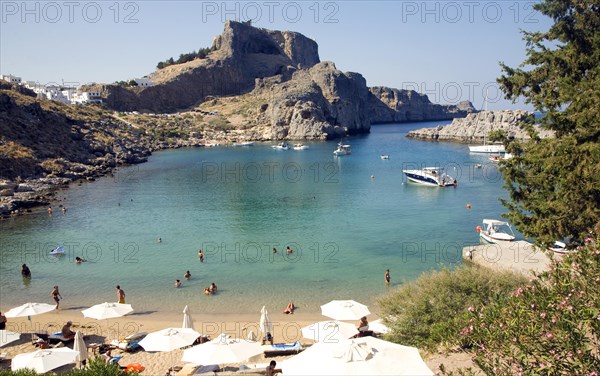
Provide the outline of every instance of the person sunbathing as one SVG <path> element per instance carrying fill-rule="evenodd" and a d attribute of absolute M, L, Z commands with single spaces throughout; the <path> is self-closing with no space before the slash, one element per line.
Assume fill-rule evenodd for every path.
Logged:
<path fill-rule="evenodd" d="M 283 311 L 283 313 L 288 314 L 293 314 L 296 307 L 295 306 L 291 301 L 287 306 Z"/>
<path fill-rule="evenodd" d="M 74 333 L 71 329 L 72 323 L 71 321 L 68 321 L 63 327 L 61 331 L 62 336 L 67 339 L 71 339 L 75 337 L 75 331 Z"/>

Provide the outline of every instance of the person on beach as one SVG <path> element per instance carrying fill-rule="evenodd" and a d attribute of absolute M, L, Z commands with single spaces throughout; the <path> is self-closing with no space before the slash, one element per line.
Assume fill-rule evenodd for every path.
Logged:
<path fill-rule="evenodd" d="M 213 294 L 217 292 L 217 286 L 213 281 L 209 287 L 209 292 Z"/>
<path fill-rule="evenodd" d="M 7 319 L 5 315 L 3 315 L 0 311 L 0 330 L 5 330 L 6 326 Z"/>
<path fill-rule="evenodd" d="M 389 269 L 387 269 L 384 276 L 385 281 L 386 285 L 389 285 L 390 283 L 391 278 Z"/>
<path fill-rule="evenodd" d="M 75 334 L 76 333 L 71 330 L 72 323 L 73 322 L 69 321 L 62 327 L 61 333 L 64 338 L 69 339 L 70 339 L 74 338 Z"/>
<path fill-rule="evenodd" d="M 198 254 L 198 255 L 200 262 L 204 262 L 204 255 L 202 249 L 199 249 Z"/>
<path fill-rule="evenodd" d="M 189 280 L 191 278 L 191 274 L 189 270 L 184 274 L 184 278 L 187 280 Z"/>
<path fill-rule="evenodd" d="M 52 215 L 52 207 L 49 206 L 47 209 L 47 211 L 48 215 Z"/>
<path fill-rule="evenodd" d="M 51 296 L 56 303 L 56 305 L 55 309 L 59 309 L 59 303 L 62 298 L 62 297 L 59 291 L 59 287 L 55 285 L 51 293 Z"/>
<path fill-rule="evenodd" d="M 208 287 L 203 290 L 206 295 L 211 295 L 210 287 Z"/>
<path fill-rule="evenodd" d="M 63 206 L 61 209 L 62 214 L 66 214 L 67 210 L 67 208 Z"/>
<path fill-rule="evenodd" d="M 27 265 L 25 264 L 22 265 L 21 273 L 23 277 L 27 278 L 31 278 L 31 272 Z"/>
<path fill-rule="evenodd" d="M 275 376 L 282 372 L 282 369 L 279 369 L 275 368 L 277 363 L 276 362 L 275 360 L 271 360 L 269 366 L 266 367 L 266 375 L 269 376 Z"/>
<path fill-rule="evenodd" d="M 178 288 L 181 286 L 181 283 L 179 279 L 177 279 L 175 283 L 175 287 Z"/>
<path fill-rule="evenodd" d="M 369 324 L 367 319 L 366 316 L 363 316 L 360 320 L 357 326 L 357 329 L 359 332 L 358 336 L 360 336 L 365 333 L 364 332 L 368 331 Z"/>
<path fill-rule="evenodd" d="M 287 306 L 283 311 L 284 314 L 293 314 L 296 307 L 295 306 L 292 301 Z"/>
<path fill-rule="evenodd" d="M 118 302 L 120 304 L 125 304 L 125 295 L 124 291 L 120 288 L 120 285 L 117 285 L 116 288 L 117 292 Z"/>

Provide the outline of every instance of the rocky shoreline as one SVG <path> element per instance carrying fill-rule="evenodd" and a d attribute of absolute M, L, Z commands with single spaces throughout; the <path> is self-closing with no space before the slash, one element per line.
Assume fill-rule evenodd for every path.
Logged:
<path fill-rule="evenodd" d="M 497 110 L 495 111 L 483 111 L 476 113 L 472 113 L 463 118 L 455 118 L 450 125 L 428 128 L 423 128 L 411 131 L 407 135 L 407 137 L 417 139 L 433 141 L 447 141 L 479 144 L 489 139 L 489 133 L 502 130 L 509 139 L 518 140 L 528 140 L 530 137 L 528 133 L 519 126 L 520 123 L 527 122 L 533 123 L 533 113 L 522 110 Z M 553 133 L 535 126 L 540 138 L 553 137 Z"/>

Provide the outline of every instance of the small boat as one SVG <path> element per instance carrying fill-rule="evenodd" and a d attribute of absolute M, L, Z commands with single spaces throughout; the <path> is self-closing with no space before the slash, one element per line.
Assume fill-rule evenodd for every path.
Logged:
<path fill-rule="evenodd" d="M 57 255 L 65 253 L 65 251 L 64 246 L 59 246 L 50 252 L 50 255 Z"/>
<path fill-rule="evenodd" d="M 470 153 L 490 153 L 495 154 L 504 153 L 505 149 L 503 144 L 487 144 L 487 135 L 488 129 L 486 128 L 483 135 L 483 145 L 468 145 Z M 477 114 L 477 121 L 487 110 L 487 97 L 488 99 L 487 92 L 484 99 L 483 111 L 479 114 Z"/>
<path fill-rule="evenodd" d="M 277 145 L 273 145 L 272 147 L 273 149 L 282 150 L 289 150 L 289 144 L 287 142 L 283 142 Z"/>
<path fill-rule="evenodd" d="M 336 156 L 340 156 L 349 155 L 351 154 L 351 147 L 349 144 L 345 144 L 339 143 L 337 149 L 332 153 Z"/>
<path fill-rule="evenodd" d="M 383 154 L 379 157 L 383 160 L 389 160 L 389 155 L 385 154 Z"/>
<path fill-rule="evenodd" d="M 547 250 L 556 253 L 561 254 L 565 254 L 570 252 L 570 250 L 567 250 L 567 246 L 566 243 L 558 241 L 555 241 L 555 242 L 552 246 L 547 248 Z"/>
<path fill-rule="evenodd" d="M 481 226 L 477 226 L 476 230 L 479 232 L 481 239 L 488 243 L 494 243 L 512 241 L 516 238 L 515 237 L 514 232 L 511 225 L 507 222 L 491 219 L 483 219 L 483 229 Z"/>
<path fill-rule="evenodd" d="M 438 167 L 427 167 L 417 170 L 403 170 L 403 172 L 406 176 L 410 182 L 418 183 L 423 185 L 430 186 L 439 186 L 443 187 L 452 186 L 457 186 L 458 183 L 456 179 L 444 173 L 443 169 Z"/>
<path fill-rule="evenodd" d="M 300 143 L 296 144 L 294 144 L 293 149 L 296 150 L 303 150 L 308 149 L 308 146 Z"/>
<path fill-rule="evenodd" d="M 247 142 L 242 142 L 231 144 L 234 146 L 253 146 L 254 144 L 254 142 L 250 141 L 245 141 Z"/>
<path fill-rule="evenodd" d="M 494 163 L 498 163 L 504 158 L 500 155 L 493 155 L 489 157 L 489 160 Z"/>

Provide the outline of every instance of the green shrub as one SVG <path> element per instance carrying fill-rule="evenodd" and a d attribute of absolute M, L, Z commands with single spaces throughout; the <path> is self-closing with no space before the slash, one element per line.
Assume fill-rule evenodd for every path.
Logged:
<path fill-rule="evenodd" d="M 477 307 L 462 329 L 464 335 L 463 344 L 476 349 L 475 361 L 484 372 L 499 375 L 533 374 L 538 375 L 598 375 L 600 371 L 600 246 L 598 234 L 586 240 L 588 244 L 560 261 L 555 260 L 549 271 L 542 273 L 527 285 L 511 294 L 484 307 Z"/>
<path fill-rule="evenodd" d="M 134 376 L 140 374 L 137 372 L 127 372 L 115 364 L 106 364 L 103 357 L 95 357 L 88 360 L 87 368 L 79 369 L 73 369 L 67 372 L 62 373 L 62 375 L 71 376 L 121 376 L 128 375 Z M 34 376 L 39 374 L 32 370 L 26 369 L 27 370 L 12 371 L 8 369 L 0 369 L 0 376 Z"/>
<path fill-rule="evenodd" d="M 494 296 L 512 291 L 518 286 L 526 283 L 526 278 L 511 272 L 495 272 L 488 269 L 472 265 L 464 265 L 454 270 L 445 269 L 426 274 L 379 299 L 379 303 L 384 320 L 391 330 L 386 339 L 399 343 L 434 350 L 440 345 L 449 346 L 455 346 L 459 344 L 460 332 L 470 307 L 488 303 Z"/>

